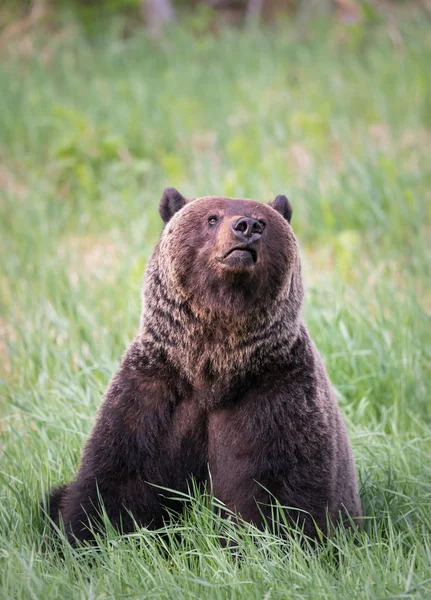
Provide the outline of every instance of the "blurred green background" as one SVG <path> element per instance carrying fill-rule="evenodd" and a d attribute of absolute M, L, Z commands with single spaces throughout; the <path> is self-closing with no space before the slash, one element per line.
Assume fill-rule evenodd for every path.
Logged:
<path fill-rule="evenodd" d="M 107 2 L 5 2 L 0 11 L 0 478 L 0 573 L 2 598 L 143 598 L 427 598 L 431 597 L 430 344 L 431 129 L 430 76 L 431 55 L 430 14 L 425 2 L 291 2 L 280 14 L 264 5 L 251 17 L 249 3 L 240 3 L 234 18 L 226 7 L 213 8 L 203 3 L 174 3 L 175 20 L 162 27 L 149 28 L 147 4 L 117 1 Z M 351 434 L 367 522 L 358 544 L 341 534 L 317 553 L 246 528 L 240 536 L 242 562 L 221 547 L 218 535 L 224 523 L 205 509 L 205 499 L 195 498 L 192 511 L 169 546 L 144 531 L 133 541 L 114 535 L 89 566 L 82 552 L 65 549 L 64 561 L 46 551 L 37 502 L 50 485 L 73 478 L 82 446 L 107 384 L 139 322 L 141 276 L 161 229 L 157 203 L 165 186 L 175 186 L 187 197 L 216 194 L 268 200 L 284 192 L 293 204 L 293 226 L 301 247 L 307 292 L 304 316 L 328 369 Z"/>

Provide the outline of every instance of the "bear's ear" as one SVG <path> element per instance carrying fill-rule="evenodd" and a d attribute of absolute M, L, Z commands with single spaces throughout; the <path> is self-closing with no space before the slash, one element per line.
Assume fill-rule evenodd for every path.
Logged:
<path fill-rule="evenodd" d="M 274 200 L 268 203 L 270 206 L 278 212 L 290 223 L 292 215 L 292 208 L 290 203 L 288 199 L 285 195 L 277 195 Z"/>
<path fill-rule="evenodd" d="M 159 209 L 159 213 L 162 219 L 165 224 L 169 222 L 173 215 L 182 208 L 186 204 L 187 200 L 174 188 L 166 188 L 163 193 L 160 202 Z"/>

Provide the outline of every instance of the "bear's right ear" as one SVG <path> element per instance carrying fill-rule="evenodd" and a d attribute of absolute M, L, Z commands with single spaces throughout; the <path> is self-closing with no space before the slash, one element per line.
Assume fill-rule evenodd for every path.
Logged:
<path fill-rule="evenodd" d="M 292 215 L 292 208 L 290 203 L 288 199 L 285 195 L 277 195 L 274 200 L 268 203 L 269 207 L 270 206 L 278 212 L 290 223 Z"/>
<path fill-rule="evenodd" d="M 186 204 L 187 200 L 174 188 L 166 188 L 163 193 L 160 202 L 159 209 L 159 213 L 164 223 L 167 224 L 174 214 L 182 208 Z"/>

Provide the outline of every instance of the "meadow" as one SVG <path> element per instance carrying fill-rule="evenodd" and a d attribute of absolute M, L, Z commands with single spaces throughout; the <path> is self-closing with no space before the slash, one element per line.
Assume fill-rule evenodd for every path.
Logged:
<path fill-rule="evenodd" d="M 1 598 L 135 598 L 206 599 L 431 598 L 431 335 L 430 331 L 431 141 L 430 17 L 412 12 L 411 16 L 349 27 L 321 21 L 285 24 L 250 31 L 228 30 L 215 35 L 178 27 L 161 40 L 151 40 L 139 31 L 122 40 L 113 25 L 91 40 L 74 22 L 49 35 L 29 36 L 2 49 L 0 64 L 0 590 Z M 50 486 L 73 478 L 83 445 L 108 382 L 139 324 L 141 276 L 161 230 L 158 203 L 163 187 L 176 186 L 185 196 L 220 194 L 268 201 L 279 193 L 287 194 L 293 206 L 292 225 L 300 243 L 307 289 L 304 317 L 324 358 L 351 435 L 366 519 L 356 543 L 342 531 L 317 549 L 246 525 L 237 528 L 211 511 L 215 500 L 192 492 L 185 516 L 160 534 L 143 530 L 128 538 L 110 531 L 98 550 L 62 546 L 62 554 L 49 551 L 45 542 L 48 531 L 37 505 Z M 237 542 L 238 552 L 224 548 L 219 539 L 227 533 Z"/>

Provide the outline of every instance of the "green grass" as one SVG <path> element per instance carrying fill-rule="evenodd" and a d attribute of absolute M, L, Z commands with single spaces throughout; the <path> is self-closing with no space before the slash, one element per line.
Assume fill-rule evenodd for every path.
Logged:
<path fill-rule="evenodd" d="M 431 598 L 431 524 L 430 271 L 431 195 L 430 22 L 421 14 L 407 20 L 346 29 L 317 22 L 253 32 L 226 31 L 219 37 L 191 37 L 181 30 L 173 31 L 159 43 L 137 34 L 124 41 L 112 32 L 90 44 L 73 25 L 43 38 L 24 38 L 0 58 L 0 453 L 0 573 L 2 598 L 257 598 Z M 237 530 L 213 514 L 210 499 L 192 496 L 188 516 L 161 537 L 145 530 L 129 539 L 110 532 L 100 551 L 63 549 L 64 559 L 44 547 L 45 526 L 38 517 L 37 502 L 50 486 L 73 477 L 82 447 L 107 384 L 139 323 L 141 274 L 162 227 L 157 212 L 161 190 L 173 185 L 186 195 L 224 194 L 269 200 L 277 193 L 287 193 L 294 207 L 293 225 L 301 245 L 308 291 L 305 316 L 316 343 L 324 357 L 350 431 L 360 478 L 367 525 L 356 544 L 342 532 L 317 551 L 245 526 Z M 221 535 L 237 538 L 239 556 L 222 546 Z"/>

